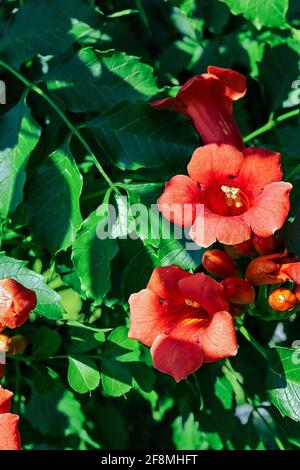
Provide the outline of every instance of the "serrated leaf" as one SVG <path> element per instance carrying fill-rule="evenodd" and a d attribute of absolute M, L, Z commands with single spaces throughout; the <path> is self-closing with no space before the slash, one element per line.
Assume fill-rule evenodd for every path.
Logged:
<path fill-rule="evenodd" d="M 274 27 L 283 27 L 286 23 L 286 15 L 289 4 L 289 0 L 220 0 L 221 2 L 226 3 L 230 10 L 235 15 L 243 14 L 242 15 L 253 23 L 257 29 L 261 29 L 263 26 L 271 28 Z"/>
<path fill-rule="evenodd" d="M 31 153 L 38 141 L 40 134 L 40 126 L 32 119 L 28 106 L 23 98 L 17 105 L 5 114 L 0 116 L 0 215 L 4 218 L 18 206 L 23 200 L 23 189 L 26 178 L 25 168 Z"/>
<path fill-rule="evenodd" d="M 62 318 L 63 314 L 63 309 L 59 302 L 60 302 L 60 296 L 53 290 L 48 287 L 43 276 L 25 267 L 24 262 L 4 255 L 0 255 L 0 279 L 9 278 L 14 279 L 26 287 L 35 291 L 38 303 L 35 309 L 35 312 L 52 320 L 58 320 Z"/>
<path fill-rule="evenodd" d="M 0 46 L 1 56 L 16 67 L 26 60 L 31 58 L 37 54 L 45 55 L 56 54 L 65 50 L 78 38 L 78 29 L 76 29 L 78 21 L 89 22 L 94 18 L 93 10 L 82 0 L 52 0 L 38 0 L 26 0 L 20 9 L 14 12 L 10 17 L 10 23 L 3 23 L 0 27 Z"/>
<path fill-rule="evenodd" d="M 76 163 L 71 153 L 68 143 L 65 143 L 62 147 L 51 154 L 44 163 L 37 168 L 34 176 L 29 183 L 30 189 L 27 201 L 27 207 L 29 218 L 29 223 L 35 237 L 54 255 L 59 251 L 65 250 L 74 242 L 76 233 L 82 222 L 79 200 L 82 188 L 82 177 L 79 171 Z"/>
<path fill-rule="evenodd" d="M 137 57 L 130 56 L 123 52 L 113 51 L 103 52 L 87 47 L 70 56 L 59 61 L 45 78 L 49 91 L 63 101 L 68 109 L 74 112 L 96 111 L 100 112 L 111 107 L 124 100 L 133 101 L 139 99 L 146 99 L 156 94 L 159 90 L 153 75 L 153 70 L 151 66 L 141 63 Z"/>
<path fill-rule="evenodd" d="M 167 165 L 182 168 L 187 164 L 194 150 L 199 144 L 198 139 L 191 125 L 182 117 L 171 111 L 158 111 L 152 108 L 149 104 L 142 102 L 131 103 L 123 102 L 113 108 L 103 112 L 100 116 L 86 124 L 92 133 L 100 148 L 102 153 L 118 167 L 123 170 L 127 169 L 134 170 L 141 168 L 152 168 Z"/>
<path fill-rule="evenodd" d="M 300 421 L 300 366 L 299 353 L 296 349 L 280 347 L 276 347 L 271 349 L 268 356 L 268 366 L 269 370 L 267 380 L 267 391 L 269 399 L 279 410 L 283 416 L 287 416 L 295 421 Z"/>
<path fill-rule="evenodd" d="M 72 256 L 75 267 L 80 279 L 82 288 L 86 294 L 88 298 L 93 298 L 95 302 L 100 303 L 103 297 L 109 290 L 111 286 L 110 273 L 110 265 L 112 260 L 116 255 L 118 251 L 118 246 L 116 241 L 108 238 L 104 239 L 100 239 L 97 234 L 98 224 L 102 219 L 97 214 L 97 212 L 93 212 L 83 223 L 77 234 L 73 248 Z"/>
<path fill-rule="evenodd" d="M 85 356 L 74 356 L 69 358 L 68 377 L 68 381 L 72 389 L 79 393 L 83 394 L 93 390 L 99 386 L 100 380 L 100 374 L 97 366 L 95 362 L 91 359 Z"/>
<path fill-rule="evenodd" d="M 61 344 L 61 339 L 60 335 L 57 331 L 50 328 L 46 326 L 42 326 L 36 330 L 34 335 L 32 339 L 32 343 L 33 351 L 31 357 L 35 359 L 43 359 L 48 358 L 54 354 L 59 348 Z"/>

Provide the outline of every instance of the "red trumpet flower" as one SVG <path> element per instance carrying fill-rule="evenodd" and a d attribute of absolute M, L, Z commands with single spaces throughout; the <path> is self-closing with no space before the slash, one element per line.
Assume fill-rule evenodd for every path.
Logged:
<path fill-rule="evenodd" d="M 154 270 L 146 289 L 132 295 L 129 300 L 130 308 L 130 324 L 129 337 L 137 340 L 150 347 L 154 366 L 162 372 L 172 375 L 177 382 L 183 379 L 201 367 L 203 362 L 212 362 L 226 357 L 233 356 L 237 353 L 237 346 L 235 330 L 232 316 L 228 313 L 229 305 L 224 293 L 224 287 L 219 283 L 203 273 L 193 275 L 174 265 L 164 267 L 159 267 Z"/>
<path fill-rule="evenodd" d="M 193 224 L 190 231 L 190 236 L 198 245 L 207 247 L 213 244 L 216 240 L 227 245 L 234 245 L 249 240 L 252 232 L 261 237 L 267 237 L 283 226 L 290 208 L 289 194 L 292 188 L 292 184 L 282 181 L 281 158 L 279 153 L 257 148 L 246 148 L 241 152 L 231 145 L 223 144 L 210 144 L 196 149 L 188 166 L 189 177 L 180 175 L 173 177 L 167 184 L 165 190 L 158 201 L 159 209 L 166 218 L 180 225 L 186 225 Z M 187 211 L 187 221 L 184 216 Z"/>
<path fill-rule="evenodd" d="M 19 416 L 10 413 L 10 403 L 14 393 L 4 389 L 0 386 L 0 450 L 21 450 L 20 434 L 19 436 L 18 426 Z"/>
<path fill-rule="evenodd" d="M 233 105 L 233 101 L 240 99 L 246 94 L 246 81 L 244 76 L 237 72 L 232 70 L 213 66 L 209 66 L 207 72 L 201 75 L 197 75 L 189 80 L 183 85 L 175 98 L 170 97 L 156 101 L 151 105 L 160 109 L 169 108 L 190 118 L 194 126 L 200 135 L 204 143 L 224 143 L 231 144 L 240 149 L 244 147 L 240 133 L 232 115 Z"/>
<path fill-rule="evenodd" d="M 254 285 L 261 285 L 265 284 L 270 285 L 284 282 L 288 280 L 294 281 L 296 284 L 300 284 L 300 262 L 293 256 L 288 257 L 287 252 L 272 254 L 259 257 L 251 261 L 246 270 L 246 278 Z"/>

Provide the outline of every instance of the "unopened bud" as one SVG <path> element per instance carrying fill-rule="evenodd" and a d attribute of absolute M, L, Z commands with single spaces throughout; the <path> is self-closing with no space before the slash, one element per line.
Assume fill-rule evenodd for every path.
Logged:
<path fill-rule="evenodd" d="M 244 306 L 238 304 L 232 303 L 230 303 L 229 306 L 229 313 L 233 316 L 231 317 L 236 318 L 240 316 L 244 313 Z"/>
<path fill-rule="evenodd" d="M 202 259 L 202 263 L 206 270 L 210 273 L 214 275 L 219 277 L 224 278 L 232 276 L 236 276 L 238 271 L 238 267 L 231 257 L 226 253 L 217 249 L 209 250 L 205 252 Z"/>
<path fill-rule="evenodd" d="M 28 343 L 26 339 L 23 335 L 16 335 L 11 338 L 11 340 L 9 346 L 8 354 L 11 355 L 18 355 L 23 353 L 26 348 Z"/>
<path fill-rule="evenodd" d="M 278 288 L 271 292 L 268 298 L 268 302 L 271 307 L 272 308 L 277 311 L 283 312 L 287 311 L 291 309 L 296 305 L 297 301 L 296 297 L 291 290 L 284 288 Z"/>
<path fill-rule="evenodd" d="M 284 245 L 282 237 L 278 234 L 273 235 L 265 238 L 254 235 L 252 241 L 255 249 L 259 255 L 266 255 L 270 254 L 277 253 L 284 250 Z"/>
<path fill-rule="evenodd" d="M 9 350 L 11 339 L 11 338 L 4 334 L 0 334 L 0 352 L 5 353 L 7 353 Z"/>
<path fill-rule="evenodd" d="M 255 291 L 253 287 L 248 280 L 235 277 L 230 277 L 222 281 L 222 285 L 224 286 L 225 291 L 225 295 L 230 302 L 235 304 L 244 305 L 252 303 L 255 301 Z"/>
<path fill-rule="evenodd" d="M 0 380 L 4 377 L 5 373 L 5 366 L 4 364 L 0 364 Z"/>

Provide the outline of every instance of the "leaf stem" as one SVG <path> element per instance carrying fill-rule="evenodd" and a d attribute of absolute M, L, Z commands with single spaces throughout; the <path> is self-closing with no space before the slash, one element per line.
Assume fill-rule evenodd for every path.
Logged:
<path fill-rule="evenodd" d="M 283 114 L 275 118 L 271 115 L 267 123 L 262 126 L 244 137 L 244 142 L 246 143 L 263 134 L 271 130 L 275 127 L 277 126 L 277 124 L 296 116 L 299 115 L 299 109 L 296 109 Z"/>
<path fill-rule="evenodd" d="M 28 88 L 43 98 L 56 112 L 67 126 L 70 130 L 74 136 L 76 136 L 86 151 L 87 151 L 96 167 L 101 175 L 107 183 L 114 191 L 119 192 L 116 186 L 112 181 L 105 171 L 92 150 L 88 143 L 78 130 L 67 117 L 60 107 L 56 104 L 54 100 L 38 86 L 30 81 L 20 73 L 0 58 L 0 65 L 11 73 L 23 83 Z"/>
<path fill-rule="evenodd" d="M 263 346 L 260 345 L 255 339 L 248 331 L 244 326 L 239 327 L 239 331 L 255 348 L 264 358 L 265 359 L 267 359 L 267 353 Z"/>

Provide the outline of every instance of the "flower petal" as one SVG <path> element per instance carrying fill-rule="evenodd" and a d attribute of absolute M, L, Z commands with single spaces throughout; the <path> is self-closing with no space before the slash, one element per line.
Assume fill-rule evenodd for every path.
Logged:
<path fill-rule="evenodd" d="M 168 265 L 170 266 L 159 267 L 155 268 L 150 278 L 147 288 L 153 292 L 159 297 L 166 299 L 170 298 L 174 300 L 174 297 L 179 295 L 179 291 L 178 284 L 180 280 L 186 277 L 190 277 L 193 275 L 190 273 L 185 271 L 180 267 L 176 265 Z"/>
<path fill-rule="evenodd" d="M 225 296 L 225 291 L 223 286 L 209 276 L 203 273 L 200 273 L 184 278 L 179 281 L 179 288 L 184 298 L 192 300 L 200 304 L 208 313 L 212 314 L 221 310 L 228 310 L 229 306 L 228 302 Z"/>
<path fill-rule="evenodd" d="M 166 183 L 164 191 L 158 200 L 158 206 L 165 218 L 172 222 L 181 226 L 191 226 L 197 215 L 197 203 L 199 206 L 199 211 L 203 207 L 201 203 L 202 197 L 202 193 L 197 182 L 185 175 L 177 175 Z"/>
<path fill-rule="evenodd" d="M 239 176 L 239 180 L 241 183 L 241 187 L 249 189 L 253 191 L 260 192 L 269 184 L 273 182 L 277 182 L 282 180 L 283 175 L 281 167 L 281 157 L 280 153 L 264 149 L 251 147 L 243 150 L 244 159 Z"/>
<path fill-rule="evenodd" d="M 130 311 L 130 327 L 128 335 L 129 337 L 137 340 L 150 347 L 157 335 L 164 333 L 169 329 L 172 319 L 168 314 L 168 303 L 164 302 L 149 289 L 144 289 L 137 293 L 131 295 L 129 299 Z"/>
<path fill-rule="evenodd" d="M 252 207 L 241 216 L 251 227 L 255 234 L 261 237 L 268 237 L 275 233 L 275 231 L 282 227 L 287 217 L 290 207 L 289 194 L 292 188 L 292 184 L 284 182 L 274 182 L 265 187 L 265 188 L 260 196 L 256 198 Z"/>
<path fill-rule="evenodd" d="M 191 178 L 205 186 L 212 183 L 217 183 L 219 180 L 222 185 L 234 186 L 234 180 L 238 175 L 242 166 L 243 160 L 243 154 L 232 145 L 224 144 L 209 144 L 204 146 L 197 148 L 193 154 L 190 162 L 187 168 Z"/>
<path fill-rule="evenodd" d="M 18 427 L 19 417 L 16 415 L 8 413 L 0 414 L 0 450 L 20 450 L 21 448 L 20 436 L 19 434 Z"/>
<path fill-rule="evenodd" d="M 227 217 L 214 214 L 208 210 L 205 210 L 203 216 L 198 216 L 195 221 L 189 233 L 193 241 L 198 245 L 202 247 L 208 247 L 218 240 L 220 242 L 227 245 L 232 245 L 241 243 L 251 238 L 251 230 L 249 225 L 242 218 L 242 216 L 237 216 Z"/>
<path fill-rule="evenodd" d="M 226 95 L 232 100 L 237 100 L 245 96 L 247 90 L 246 85 L 246 80 L 245 76 L 235 71 L 230 69 L 213 66 L 208 66 L 207 70 L 209 74 L 213 74 L 219 78 L 225 86 L 225 91 Z"/>
<path fill-rule="evenodd" d="M 219 311 L 213 315 L 210 324 L 200 329 L 199 328 L 197 340 L 201 345 L 203 352 L 203 358 L 204 362 L 213 362 L 228 357 L 236 355 L 238 349 L 236 335 L 233 318 L 228 311 Z"/>
<path fill-rule="evenodd" d="M 151 351 L 154 367 L 164 373 L 171 375 L 178 382 L 194 372 L 201 367 L 203 360 L 203 355 L 202 350 L 199 344 L 165 335 L 159 335 L 155 340 L 151 348 Z"/>
<path fill-rule="evenodd" d="M 2 388 L 0 384 L 0 413 L 8 413 L 10 410 L 11 402 L 12 396 L 13 398 L 13 393 L 8 390 Z"/>

